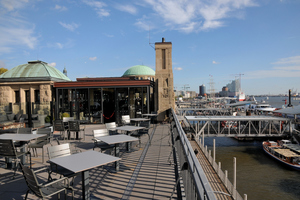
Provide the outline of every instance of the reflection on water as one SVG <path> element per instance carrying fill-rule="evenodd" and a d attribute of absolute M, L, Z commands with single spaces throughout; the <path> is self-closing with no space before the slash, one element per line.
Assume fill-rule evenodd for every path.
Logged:
<path fill-rule="evenodd" d="M 241 195 L 247 194 L 249 200 L 258 199 L 287 200 L 296 199 L 300 199 L 300 171 L 296 171 L 289 168 L 270 157 L 262 149 L 261 141 L 240 141 L 230 138 L 205 138 L 205 143 L 208 147 L 208 149 L 212 150 L 213 143 L 213 139 L 216 139 L 216 161 L 222 163 L 222 170 L 228 170 L 228 176 L 231 181 L 233 180 L 233 157 L 236 157 L 237 161 L 237 189 Z"/>

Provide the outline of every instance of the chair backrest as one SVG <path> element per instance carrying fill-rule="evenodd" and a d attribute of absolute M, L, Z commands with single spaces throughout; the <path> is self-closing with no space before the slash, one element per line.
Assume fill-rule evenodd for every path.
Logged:
<path fill-rule="evenodd" d="M 65 126 L 64 128 L 63 120 L 55 120 L 54 123 L 54 131 L 65 131 Z"/>
<path fill-rule="evenodd" d="M 74 121 L 74 117 L 63 117 L 63 122 L 65 122 Z"/>
<path fill-rule="evenodd" d="M 122 118 L 122 123 L 125 124 L 130 124 L 130 116 L 128 115 L 123 115 Z"/>
<path fill-rule="evenodd" d="M 31 134 L 32 132 L 32 128 L 18 128 L 17 133 L 20 134 Z"/>
<path fill-rule="evenodd" d="M 51 129 L 49 128 L 41 128 L 37 129 L 37 134 L 46 134 L 50 135 L 51 133 Z"/>
<path fill-rule="evenodd" d="M 36 195 L 41 198 L 43 198 L 43 194 L 41 190 L 37 179 L 35 174 L 33 170 L 25 166 L 23 166 L 20 162 L 20 164 L 24 178 L 29 189 Z"/>
<path fill-rule="evenodd" d="M 93 130 L 93 132 L 94 138 L 104 136 L 108 136 L 109 134 L 108 130 L 106 129 L 95 129 L 97 130 Z"/>
<path fill-rule="evenodd" d="M 7 157 L 16 157 L 16 150 L 14 145 L 13 140 L 0 139 L 0 156 Z"/>
<path fill-rule="evenodd" d="M 144 127 L 148 129 L 150 126 L 150 121 L 143 121 L 141 122 L 140 123 L 140 127 Z"/>
<path fill-rule="evenodd" d="M 109 122 L 111 123 L 106 123 L 105 125 L 107 130 L 113 129 L 117 127 L 115 122 Z"/>
<path fill-rule="evenodd" d="M 71 131 L 80 131 L 80 122 L 78 121 L 68 121 L 68 130 Z"/>
<path fill-rule="evenodd" d="M 64 143 L 66 144 L 62 144 L 54 146 L 49 146 L 48 149 L 48 153 L 49 159 L 54 159 L 52 158 L 60 157 L 64 156 L 71 155 L 71 153 L 70 144 L 68 143 Z"/>

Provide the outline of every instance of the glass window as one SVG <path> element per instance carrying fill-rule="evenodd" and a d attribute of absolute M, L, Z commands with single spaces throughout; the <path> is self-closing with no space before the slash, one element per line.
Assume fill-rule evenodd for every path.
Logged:
<path fill-rule="evenodd" d="M 20 103 L 20 91 L 15 91 L 15 103 Z"/>
<path fill-rule="evenodd" d="M 40 90 L 34 90 L 34 93 L 35 103 L 40 103 Z"/>

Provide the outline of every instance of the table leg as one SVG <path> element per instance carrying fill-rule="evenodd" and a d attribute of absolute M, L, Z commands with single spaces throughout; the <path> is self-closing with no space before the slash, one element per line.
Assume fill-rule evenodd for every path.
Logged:
<path fill-rule="evenodd" d="M 120 149 L 119 144 L 115 144 L 115 157 L 119 157 L 120 151 Z M 118 171 L 119 171 L 119 169 L 120 161 L 118 160 L 119 161 L 115 161 L 115 170 Z"/>
<path fill-rule="evenodd" d="M 126 146 L 127 152 L 130 152 L 131 150 L 131 142 L 126 142 Z"/>
<path fill-rule="evenodd" d="M 82 198 L 85 200 L 90 200 L 89 182 L 89 170 L 88 170 L 81 172 L 82 174 Z"/>

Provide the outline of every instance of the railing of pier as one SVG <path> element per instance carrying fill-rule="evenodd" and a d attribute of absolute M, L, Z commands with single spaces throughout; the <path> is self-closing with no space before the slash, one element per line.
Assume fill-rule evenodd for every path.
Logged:
<path fill-rule="evenodd" d="M 221 180 L 224 184 L 231 196 L 236 200 L 243 200 L 242 196 L 240 195 L 234 186 L 230 181 L 228 178 L 228 174 L 226 170 L 224 173 L 221 169 L 220 163 L 218 164 L 211 155 L 211 151 L 208 151 L 206 146 L 205 148 L 201 142 L 201 139 L 197 139 L 195 140 L 203 152 L 210 163 L 213 167 L 215 171 L 218 175 Z"/>
<path fill-rule="evenodd" d="M 173 136 L 173 140 L 174 148 L 177 154 L 178 158 L 177 163 L 179 170 L 179 174 L 178 180 L 182 179 L 181 180 L 184 186 L 184 191 L 186 199 L 193 200 L 216 200 L 216 197 L 201 166 L 187 137 L 186 136 L 184 131 L 181 126 L 173 109 L 171 109 L 171 114 L 170 118 L 172 119 L 171 125 L 171 129 Z"/>

